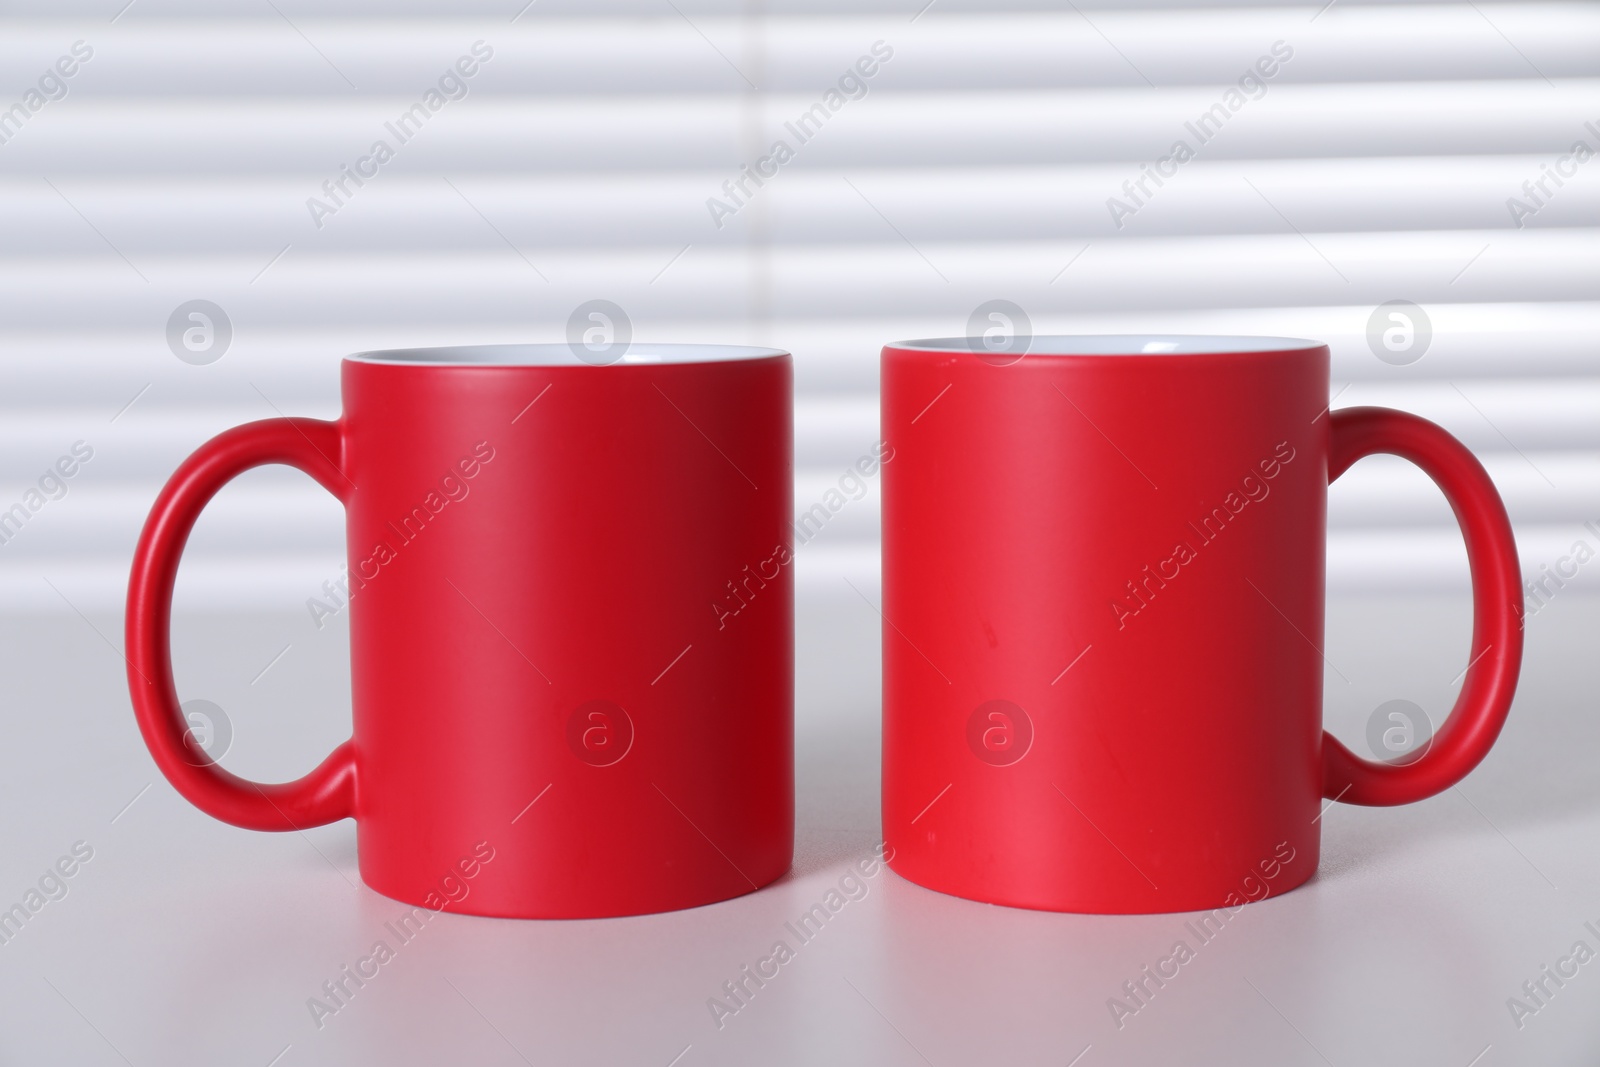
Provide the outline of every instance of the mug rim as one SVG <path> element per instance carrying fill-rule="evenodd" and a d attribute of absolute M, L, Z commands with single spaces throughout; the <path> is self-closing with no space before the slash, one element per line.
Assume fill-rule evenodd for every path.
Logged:
<path fill-rule="evenodd" d="M 745 362 L 791 355 L 785 350 L 753 346 L 714 344 L 637 342 L 630 341 L 614 346 L 622 351 L 590 350 L 581 344 L 562 342 L 485 344 L 425 347 L 361 351 L 343 357 L 351 363 L 397 366 L 462 367 L 536 367 L 540 368 L 686 365 Z"/>
<path fill-rule="evenodd" d="M 1015 337 L 999 348 L 988 346 L 983 338 L 970 336 L 915 339 L 887 344 L 885 349 L 916 353 L 992 355 L 1063 357 L 1204 356 L 1250 354 L 1280 354 L 1310 352 L 1328 348 L 1326 342 L 1300 338 L 1253 335 L 1151 334 L 1060 334 L 1025 336 L 1023 345 Z"/>

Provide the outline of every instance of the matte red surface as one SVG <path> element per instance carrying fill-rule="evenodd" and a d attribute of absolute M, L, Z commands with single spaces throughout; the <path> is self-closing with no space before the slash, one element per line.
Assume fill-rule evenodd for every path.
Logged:
<path fill-rule="evenodd" d="M 135 554 L 126 619 L 130 687 L 142 734 L 163 773 L 184 796 L 216 818 L 251 829 L 288 830 L 356 817 L 362 878 L 374 889 L 403 901 L 471 913 L 525 917 L 596 917 L 684 908 L 744 894 L 787 871 L 793 847 L 793 565 L 768 561 L 792 540 L 791 358 L 780 356 L 725 362 L 591 366 L 424 366 L 345 361 L 342 420 L 269 419 L 220 434 L 181 466 L 156 501 Z M 260 786 L 223 771 L 186 738 L 169 661 L 170 598 L 181 549 L 203 505 L 234 475 L 265 462 L 300 467 L 345 503 L 352 586 L 353 736 L 303 780 Z"/>
<path fill-rule="evenodd" d="M 1364 407 L 1328 414 L 1328 349 L 1200 355 L 1055 356 L 1036 353 L 1003 367 L 966 352 L 887 349 L 882 357 L 882 429 L 895 458 L 884 470 L 884 831 L 897 873 L 930 888 L 977 900 L 1052 910 L 1122 913 L 1208 909 L 1281 893 L 1308 880 L 1318 867 L 1320 800 L 1392 805 L 1428 797 L 1461 779 L 1487 754 L 1508 712 L 1521 659 L 1520 580 L 1510 525 L 1495 489 L 1473 455 L 1441 429 L 1411 415 Z M 1406 767 L 1364 761 L 1321 729 L 1326 486 L 1358 457 L 1388 451 L 1417 462 L 1446 492 L 1466 535 L 1476 610 L 1470 664 L 1457 705 L 1426 754 Z"/>

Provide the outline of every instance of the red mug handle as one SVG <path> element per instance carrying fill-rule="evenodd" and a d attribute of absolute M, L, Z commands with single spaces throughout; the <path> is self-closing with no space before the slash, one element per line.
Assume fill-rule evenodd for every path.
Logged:
<path fill-rule="evenodd" d="M 219 820 L 249 829 L 287 831 L 329 823 L 356 814 L 356 770 L 353 743 L 347 740 L 305 777 L 283 784 L 260 784 L 230 773 L 211 760 L 190 733 L 179 706 L 170 660 L 171 599 L 182 550 L 203 508 L 224 485 L 249 468 L 277 462 L 300 469 L 345 503 L 350 484 L 341 471 L 341 424 L 300 418 L 276 418 L 246 424 L 224 432 L 204 444 L 180 466 L 161 491 L 144 526 L 133 559 L 126 611 L 126 646 L 131 697 L 143 739 L 166 778 L 188 801 Z"/>
<path fill-rule="evenodd" d="M 1471 577 L 1474 612 L 1469 665 L 1454 708 L 1424 754 L 1409 761 L 1377 762 L 1361 759 L 1330 734 L 1323 734 L 1323 796 L 1350 803 L 1378 806 L 1412 803 L 1443 791 L 1464 778 L 1487 754 L 1503 726 L 1513 697 L 1521 665 L 1523 598 L 1519 564 L 1510 521 L 1501 498 L 1484 468 L 1467 448 L 1439 426 L 1411 414 L 1377 407 L 1357 407 L 1331 413 L 1330 483 L 1362 457 L 1377 453 L 1393 454 L 1413 462 L 1436 482 L 1450 503 L 1465 539 Z"/>

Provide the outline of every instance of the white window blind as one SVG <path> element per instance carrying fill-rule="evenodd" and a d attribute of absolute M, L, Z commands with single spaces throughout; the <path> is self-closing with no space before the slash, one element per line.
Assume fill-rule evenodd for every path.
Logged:
<path fill-rule="evenodd" d="M 640 339 L 776 344 L 797 356 L 796 510 L 807 510 L 877 438 L 877 348 L 893 338 L 965 333 L 972 310 L 994 298 L 1022 306 L 1036 332 L 1184 331 L 1308 335 L 1333 344 L 1336 406 L 1376 402 L 1440 421 L 1479 452 L 1512 509 L 1526 572 L 1556 565 L 1580 539 L 1600 551 L 1600 165 L 1600 7 L 1581 3 L 1290 4 L 901 2 L 755 3 L 655 0 L 364 3 L 29 0 L 0 16 L 0 510 L 21 502 L 29 517 L 0 544 L 0 597 L 16 608 L 104 610 L 120 604 L 133 540 L 162 479 L 205 437 L 236 422 L 281 414 L 335 415 L 339 356 L 378 347 L 563 339 L 573 309 L 594 298 L 620 304 Z M 339 569 L 339 507 L 298 474 L 263 470 L 225 491 L 197 529 L 180 583 L 179 606 L 298 606 Z M 1465 587 L 1465 557 L 1443 499 L 1405 464 L 1367 460 L 1332 490 L 1329 581 L 1335 588 Z M 876 580 L 879 492 L 872 484 L 800 551 L 803 591 Z M 199 365 L 173 354 L 168 319 L 194 299 L 221 307 L 232 334 L 220 359 Z M 1421 358 L 1384 361 L 1368 337 L 1376 310 L 1391 300 L 1415 304 Z M 39 480 L 80 442 L 93 453 L 70 477 Z M 1595 583 L 1599 562 L 1571 581 Z"/>

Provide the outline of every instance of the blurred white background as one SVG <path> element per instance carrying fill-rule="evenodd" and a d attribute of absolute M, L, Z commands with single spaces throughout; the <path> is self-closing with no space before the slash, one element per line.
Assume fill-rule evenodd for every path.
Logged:
<path fill-rule="evenodd" d="M 1000 297 L 1024 308 L 1036 332 L 1187 331 L 1307 335 L 1333 344 L 1336 405 L 1389 404 L 1438 420 L 1479 452 L 1509 502 L 1529 574 L 1558 563 L 1600 518 L 1600 162 L 1576 162 L 1575 141 L 1600 151 L 1600 8 L 1588 3 L 1239 4 L 904 0 L 744 3 L 703 0 L 469 0 L 463 3 L 266 0 L 26 0 L 5 5 L 0 62 L 0 150 L 0 510 L 22 501 L 43 471 L 81 439 L 94 457 L 0 549 L 0 597 L 14 610 L 115 610 L 141 519 L 166 474 L 212 432 L 273 413 L 335 416 L 340 355 L 374 347 L 563 339 L 573 309 L 597 297 L 624 307 L 637 339 L 760 343 L 797 355 L 797 503 L 808 507 L 876 437 L 877 348 L 888 339 L 964 333 L 977 305 Z M 180 582 L 179 607 L 294 608 L 339 568 L 341 519 L 336 504 L 296 473 L 263 470 L 227 490 L 200 524 Z M 1334 589 L 1465 589 L 1465 560 L 1447 506 L 1421 476 L 1397 461 L 1368 460 L 1333 490 L 1329 579 Z M 877 486 L 803 550 L 802 596 L 876 580 Z M 233 335 L 203 366 L 178 359 L 166 336 L 175 308 L 199 298 L 222 308 Z M 1375 308 L 1396 299 L 1421 306 L 1414 346 L 1393 366 L 1368 343 Z M 490 53 L 404 144 L 387 129 L 479 43 Z M 803 145 L 787 128 L 877 46 L 881 61 Z M 782 138 L 795 156 L 740 204 L 721 188 Z M 1147 198 L 1123 191 L 1181 137 L 1198 151 Z M 335 201 L 322 187 L 382 138 L 395 157 Z M 1225 106 L 1204 145 L 1187 125 L 1220 102 Z M 1275 69 L 1227 97 L 1263 56 Z M 1599 562 L 1579 569 L 1576 583 L 1594 585 Z M 715 220 L 710 197 L 739 208 Z M 1113 218 L 1110 197 L 1137 209 Z"/>

